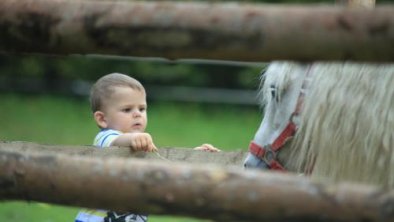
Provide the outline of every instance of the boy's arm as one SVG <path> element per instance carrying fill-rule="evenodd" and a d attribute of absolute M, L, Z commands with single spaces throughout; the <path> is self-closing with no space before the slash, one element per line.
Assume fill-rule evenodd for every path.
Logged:
<path fill-rule="evenodd" d="M 158 150 L 153 142 L 151 135 L 147 133 L 126 133 L 118 136 L 111 144 L 111 146 L 117 146 L 130 147 L 132 151 L 140 151 L 153 152 Z"/>

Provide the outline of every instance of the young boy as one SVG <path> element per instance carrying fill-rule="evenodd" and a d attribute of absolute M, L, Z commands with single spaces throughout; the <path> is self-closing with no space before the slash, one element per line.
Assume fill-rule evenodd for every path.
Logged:
<path fill-rule="evenodd" d="M 157 149 L 150 134 L 145 132 L 147 124 L 147 106 L 145 89 L 139 81 L 127 75 L 116 73 L 112 73 L 102 77 L 93 85 L 90 98 L 91 107 L 95 122 L 101 130 L 96 136 L 94 141 L 94 145 L 101 148 L 112 146 L 128 147 L 133 151 L 138 151 L 155 152 Z M 80 210 L 74 222 L 143 222 L 147 221 L 147 215 L 142 215 L 130 213 L 124 213 L 108 212 L 101 210 Z M 204 144 L 194 149 L 215 152 L 221 151 L 209 144 Z"/>

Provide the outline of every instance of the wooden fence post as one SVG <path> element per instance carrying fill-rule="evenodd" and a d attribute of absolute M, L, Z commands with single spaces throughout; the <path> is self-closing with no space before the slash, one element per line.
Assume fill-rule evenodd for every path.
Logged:
<path fill-rule="evenodd" d="M 328 60 L 387 61 L 394 61 L 394 6 L 387 5 L 370 10 L 356 8 L 352 9 L 330 6 L 279 6 L 256 4 L 215 3 L 199 2 L 103 1 L 29 0 L 1 0 L 0 5 L 0 53 L 37 53 L 66 55 L 73 54 L 100 54 L 145 57 L 162 57 L 170 59 L 198 58 L 203 59 L 250 61 L 282 60 L 287 59 L 305 61 Z"/>
<path fill-rule="evenodd" d="M 92 158 L 80 156 L 39 152 L 21 152 L 3 149 L 0 153 L 0 199 L 5 200 L 18 199 L 92 208 L 107 209 L 154 214 L 164 214 L 190 216 L 201 218 L 207 218 L 219 221 L 383 221 L 394 221 L 394 190 L 385 190 L 379 187 L 341 184 L 337 185 L 316 183 L 295 175 L 226 168 L 206 164 L 202 166 L 182 163 L 169 163 L 165 161 L 153 161 L 119 158 Z"/>

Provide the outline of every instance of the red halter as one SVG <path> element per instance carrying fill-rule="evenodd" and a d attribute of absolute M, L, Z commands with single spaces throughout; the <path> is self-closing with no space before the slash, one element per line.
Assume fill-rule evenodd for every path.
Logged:
<path fill-rule="evenodd" d="M 304 92 L 307 86 L 307 80 L 309 75 L 310 67 L 306 74 L 306 76 L 302 84 L 300 92 L 298 97 L 296 106 L 295 110 L 291 115 L 288 123 L 284 129 L 274 141 L 272 144 L 268 144 L 264 146 L 260 146 L 252 141 L 249 146 L 249 152 L 257 157 L 261 159 L 268 165 L 271 170 L 286 171 L 284 167 L 278 162 L 277 156 L 278 152 L 284 145 L 288 140 L 294 136 L 298 128 L 297 127 L 293 120 L 295 117 L 299 115 L 303 107 L 303 104 L 305 92 Z"/>

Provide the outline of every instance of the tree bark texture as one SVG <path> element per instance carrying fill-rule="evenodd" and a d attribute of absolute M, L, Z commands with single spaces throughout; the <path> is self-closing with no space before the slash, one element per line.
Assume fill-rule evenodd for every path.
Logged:
<path fill-rule="evenodd" d="M 373 9 L 353 8 L 326 6 L 282 6 L 254 4 L 192 2 L 90 1 L 39 0 L 1 0 L 0 5 L 0 50 L 4 53 L 37 53 L 67 55 L 72 54 L 100 54 L 145 57 L 161 57 L 171 59 L 206 59 L 244 61 L 262 61 L 286 59 L 305 61 L 326 60 L 387 61 L 394 61 L 394 6 L 387 5 Z"/>
<path fill-rule="evenodd" d="M 375 0 L 336 0 L 336 3 L 340 5 L 346 5 L 346 6 L 351 8 L 354 7 L 361 8 L 359 7 L 366 8 L 374 8 L 375 6 Z"/>
<path fill-rule="evenodd" d="M 243 162 L 247 154 L 247 150 L 231 151 L 226 151 L 211 153 L 212 152 L 196 151 L 190 148 L 171 148 L 167 147 L 159 148 L 158 153 L 132 152 L 126 147 L 113 147 L 101 149 L 91 146 L 77 146 L 55 145 L 47 145 L 28 142 L 16 141 L 0 141 L 0 151 L 15 151 L 23 153 L 28 152 L 42 152 L 55 154 L 56 153 L 62 153 L 62 154 L 102 158 L 113 157 L 129 158 L 131 157 L 144 159 L 148 159 L 153 161 L 157 160 L 161 160 L 169 162 L 181 162 L 201 164 L 212 164 L 229 167 L 243 168 Z"/>
<path fill-rule="evenodd" d="M 155 214 L 168 214 L 207 218 L 219 221 L 394 221 L 394 190 L 386 190 L 371 186 L 343 184 L 331 185 L 312 182 L 306 178 L 282 173 L 275 173 L 219 167 L 214 165 L 178 163 L 115 157 L 105 158 L 60 154 L 49 152 L 0 150 L 0 199 L 5 200 L 12 199 L 38 201 L 65 205 Z"/>

